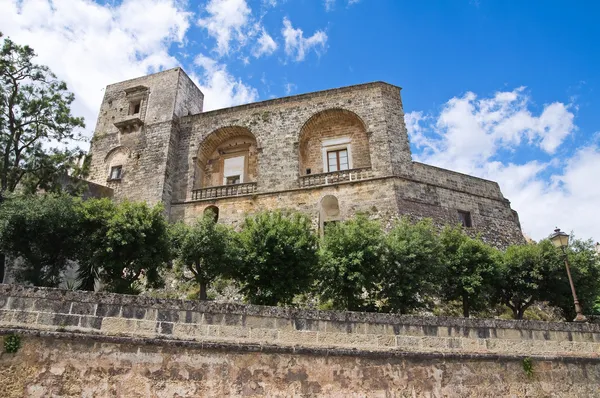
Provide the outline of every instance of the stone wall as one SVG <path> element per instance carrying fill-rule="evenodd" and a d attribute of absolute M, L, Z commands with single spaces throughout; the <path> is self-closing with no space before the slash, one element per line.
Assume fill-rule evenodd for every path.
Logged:
<path fill-rule="evenodd" d="M 18 353 L 0 355 L 0 389 L 4 389 L 2 397 L 38 396 L 251 396 L 436 396 L 557 396 L 590 397 L 600 393 L 600 325 L 406 316 L 385 314 L 323 311 L 192 301 L 151 299 L 143 297 L 0 285 L 0 334 L 16 333 L 22 336 L 23 347 Z M 523 362 L 527 358 L 534 364 L 530 375 L 524 369 Z"/>

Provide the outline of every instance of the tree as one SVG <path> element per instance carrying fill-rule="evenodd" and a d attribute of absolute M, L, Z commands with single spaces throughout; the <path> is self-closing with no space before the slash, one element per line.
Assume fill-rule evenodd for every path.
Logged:
<path fill-rule="evenodd" d="M 382 270 L 381 287 L 381 299 L 384 304 L 383 308 L 393 312 L 406 313 L 416 309 L 427 308 L 432 305 L 431 297 L 439 293 L 440 285 L 440 276 L 442 261 L 442 246 L 436 230 L 430 220 L 424 220 L 412 225 L 407 219 L 403 219 L 390 231 L 385 240 L 386 253 L 385 258 L 385 264 Z"/>
<path fill-rule="evenodd" d="M 171 257 L 167 222 L 164 217 L 162 207 L 158 205 L 152 208 L 145 203 L 123 202 L 114 206 L 107 199 L 86 201 L 82 207 L 84 218 L 84 232 L 81 237 L 86 243 L 82 245 L 78 257 L 82 268 L 79 275 L 80 283 L 84 289 L 91 290 L 97 281 L 101 282 L 106 290 L 117 293 L 139 293 L 138 285 L 143 278 L 147 287 L 158 287 L 161 283 L 160 270 L 166 266 Z"/>
<path fill-rule="evenodd" d="M 97 283 L 101 282 L 101 275 L 103 268 L 103 262 L 106 255 L 106 241 L 109 229 L 109 225 L 108 221 L 113 218 L 117 210 L 117 205 L 111 200 L 107 198 L 101 199 L 92 199 L 84 201 L 77 209 L 80 223 L 80 232 L 77 242 L 76 258 L 79 265 L 77 275 L 80 290 L 94 291 Z"/>
<path fill-rule="evenodd" d="M 571 236 L 569 246 L 566 250 L 574 286 L 584 314 L 592 314 L 596 299 L 600 290 L 600 258 L 595 252 L 593 240 L 581 240 Z M 548 240 L 540 242 L 542 254 L 550 264 L 549 276 L 543 281 L 541 289 L 543 293 L 542 299 L 548 301 L 550 305 L 560 308 L 566 321 L 572 321 L 576 316 L 573 299 L 564 262 L 565 256 L 560 249 L 555 248 Z"/>
<path fill-rule="evenodd" d="M 231 230 L 223 225 L 215 222 L 214 216 L 208 214 L 200 218 L 192 227 L 187 227 L 182 224 L 175 228 L 175 245 L 179 246 L 176 270 L 179 278 L 187 281 L 194 280 L 200 287 L 199 297 L 202 301 L 207 299 L 207 287 L 216 277 L 229 275 L 231 268 L 237 259 L 237 250 Z"/>
<path fill-rule="evenodd" d="M 543 296 L 543 291 L 541 287 L 544 282 L 549 276 L 551 265 L 543 255 L 541 247 L 537 244 L 521 245 L 509 246 L 501 256 L 498 266 L 498 277 L 495 284 L 496 288 L 496 293 L 500 302 L 510 308 L 513 313 L 513 319 L 523 319 L 524 312 L 536 301 L 541 300 Z"/>
<path fill-rule="evenodd" d="M 78 200 L 65 195 L 41 195 L 25 197 L 15 197 L 8 199 L 2 203 L 0 213 L 0 250 L 14 257 L 22 257 L 23 265 L 16 270 L 16 281 L 32 284 L 36 286 L 58 287 L 61 274 L 66 268 L 68 259 L 73 259 L 77 240 L 79 234 L 76 208 Z"/>
<path fill-rule="evenodd" d="M 493 282 L 496 277 L 497 254 L 494 249 L 479 240 L 468 237 L 460 227 L 445 227 L 441 234 L 441 240 L 443 247 L 444 274 L 441 291 L 445 301 L 460 300 L 462 304 L 464 317 L 469 317 L 471 310 L 481 309 L 489 305 L 492 294 Z"/>
<path fill-rule="evenodd" d="M 72 164 L 79 151 L 55 149 L 51 151 L 46 150 L 50 144 L 55 147 L 82 138 L 76 131 L 84 126 L 83 118 L 72 117 L 70 107 L 74 99 L 74 95 L 68 91 L 65 83 L 56 79 L 55 75 L 45 66 L 34 64 L 32 61 L 35 56 L 33 49 L 28 46 L 21 46 L 6 38 L 0 52 L 0 199 L 7 191 L 12 193 L 24 178 L 36 186 L 48 184 L 56 175 L 47 171 L 63 171 L 66 163 Z"/>
<path fill-rule="evenodd" d="M 314 278 L 314 268 L 317 262 L 317 239 L 311 227 L 310 219 L 302 214 L 276 211 L 274 212 L 262 212 L 245 220 L 240 233 L 241 246 L 243 249 L 242 260 L 234 274 L 242 286 L 241 290 L 249 302 L 256 304 L 268 305 L 289 304 L 295 296 L 308 290 Z"/>
<path fill-rule="evenodd" d="M 360 214 L 346 221 L 328 225 L 325 231 L 320 253 L 320 261 L 317 282 L 318 291 L 324 300 L 331 300 L 334 308 L 354 311 L 372 309 L 374 308 L 374 301 L 378 288 L 377 283 L 380 279 L 383 264 L 384 244 L 383 232 L 378 222 L 369 219 L 364 215 Z"/>

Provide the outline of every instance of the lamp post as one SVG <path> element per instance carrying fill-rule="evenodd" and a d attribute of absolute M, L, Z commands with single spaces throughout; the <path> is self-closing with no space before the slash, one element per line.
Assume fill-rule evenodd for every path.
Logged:
<path fill-rule="evenodd" d="M 573 321 L 580 322 L 586 321 L 586 317 L 582 314 L 582 310 L 578 299 L 576 293 L 570 271 L 570 268 L 568 260 L 568 256 L 566 250 L 568 246 L 569 239 L 569 235 L 563 232 L 558 228 L 556 228 L 550 238 L 551 241 L 555 247 L 559 248 L 563 251 L 565 264 L 570 285 L 574 301 L 575 308 L 576 312 L 576 317 Z"/>

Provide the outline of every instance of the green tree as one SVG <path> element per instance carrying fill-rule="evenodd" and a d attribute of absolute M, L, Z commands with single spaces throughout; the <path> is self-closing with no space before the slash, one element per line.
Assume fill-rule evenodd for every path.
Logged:
<path fill-rule="evenodd" d="M 425 220 L 412 224 L 404 218 L 401 222 L 397 223 L 384 240 L 386 244 L 385 265 L 382 270 L 381 287 L 381 297 L 383 304 L 383 308 L 393 312 L 406 313 L 416 309 L 429 308 L 433 305 L 432 297 L 439 293 L 440 285 L 440 276 L 442 261 L 442 246 L 438 234 L 430 220 Z"/>
<path fill-rule="evenodd" d="M 78 200 L 65 195 L 40 195 L 23 197 L 11 197 L 3 202 L 0 208 L 0 250 L 14 257 L 22 257 L 23 265 L 17 269 L 15 276 L 17 281 L 31 284 L 35 286 L 57 287 L 60 282 L 61 273 L 66 269 L 68 260 L 74 258 L 74 253 L 79 232 L 76 208 Z"/>
<path fill-rule="evenodd" d="M 443 298 L 447 301 L 458 300 L 462 302 L 463 316 L 468 318 L 472 310 L 482 309 L 490 306 L 494 281 L 496 277 L 497 252 L 492 248 L 479 240 L 468 237 L 460 227 L 445 227 L 440 236 L 443 247 L 443 257 L 444 267 L 441 292 Z"/>
<path fill-rule="evenodd" d="M 597 296 L 600 289 L 600 257 L 595 253 L 593 240 L 580 240 L 572 236 L 566 252 L 574 285 L 584 314 L 592 314 Z M 573 299 L 564 262 L 565 256 L 561 250 L 556 248 L 548 241 L 544 240 L 540 243 L 543 255 L 551 265 L 549 276 L 543 281 L 541 289 L 543 293 L 542 299 L 548 301 L 550 305 L 560 308 L 566 321 L 572 321 L 576 315 Z"/>
<path fill-rule="evenodd" d="M 268 305 L 287 304 L 291 303 L 295 295 L 306 292 L 313 282 L 315 266 L 318 260 L 317 253 L 317 238 L 312 229 L 310 219 L 301 213 L 287 213 L 280 211 L 274 212 L 263 212 L 251 217 L 246 218 L 239 236 L 243 250 L 242 261 L 235 271 L 235 276 L 241 285 L 241 291 L 249 302 L 256 304 Z"/>
<path fill-rule="evenodd" d="M 142 277 L 147 287 L 158 287 L 163 282 L 159 271 L 166 266 L 171 258 L 169 243 L 168 225 L 163 214 L 162 206 L 149 207 L 146 203 L 121 202 L 116 206 L 105 199 L 85 201 L 82 207 L 84 225 L 80 240 L 85 242 L 78 255 L 81 266 L 79 280 L 83 289 L 91 290 L 97 281 L 101 282 L 106 290 L 118 293 L 138 293 Z"/>
<path fill-rule="evenodd" d="M 346 221 L 328 225 L 325 231 L 320 253 L 320 261 L 317 282 L 317 287 L 322 299 L 331 301 L 334 308 L 356 311 L 361 310 L 373 310 L 382 268 L 383 264 L 384 244 L 383 232 L 379 223 L 369 219 L 364 215 L 360 214 Z"/>
<path fill-rule="evenodd" d="M 101 273 L 103 269 L 103 263 L 106 253 L 107 238 L 109 227 L 109 220 L 112 219 L 117 211 L 117 207 L 116 203 L 106 197 L 102 199 L 90 199 L 82 202 L 77 209 L 80 227 L 80 232 L 77 242 L 76 258 L 79 265 L 77 275 L 80 290 L 94 291 L 97 283 L 101 281 Z"/>
<path fill-rule="evenodd" d="M 46 67 L 32 62 L 35 55 L 33 49 L 28 46 L 21 46 L 6 38 L 3 42 L 0 54 L 0 198 L 7 192 L 13 192 L 21 181 L 27 181 L 35 187 L 47 185 L 56 177 L 55 173 L 64 171 L 67 163 L 73 165 L 80 150 L 48 150 L 48 143 L 55 147 L 81 138 L 77 128 L 84 127 L 83 118 L 72 117 L 70 108 L 75 96 L 68 91 L 65 83 L 56 79 L 55 75 Z"/>
<path fill-rule="evenodd" d="M 544 282 L 549 276 L 551 265 L 543 254 L 541 247 L 537 244 L 521 245 L 509 246 L 501 256 L 498 266 L 498 276 L 495 284 L 498 300 L 512 311 L 514 319 L 523 319 L 524 312 L 536 301 L 541 300 L 543 296 L 543 291 L 541 287 Z"/>
<path fill-rule="evenodd" d="M 176 264 L 176 273 L 179 279 L 186 281 L 193 280 L 200 286 L 199 297 L 202 301 L 207 299 L 207 287 L 214 279 L 220 276 L 228 276 L 238 257 L 237 246 L 230 228 L 216 223 L 212 215 L 204 215 L 193 226 L 187 227 L 182 224 L 174 228 L 174 245 L 179 246 Z"/>

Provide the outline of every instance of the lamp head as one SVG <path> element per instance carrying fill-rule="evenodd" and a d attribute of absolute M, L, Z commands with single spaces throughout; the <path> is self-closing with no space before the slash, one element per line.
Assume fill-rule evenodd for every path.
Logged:
<path fill-rule="evenodd" d="M 560 248 L 566 248 L 568 245 L 569 239 L 569 235 L 564 232 L 560 231 L 560 229 L 556 227 L 553 234 L 549 238 L 555 247 Z"/>

